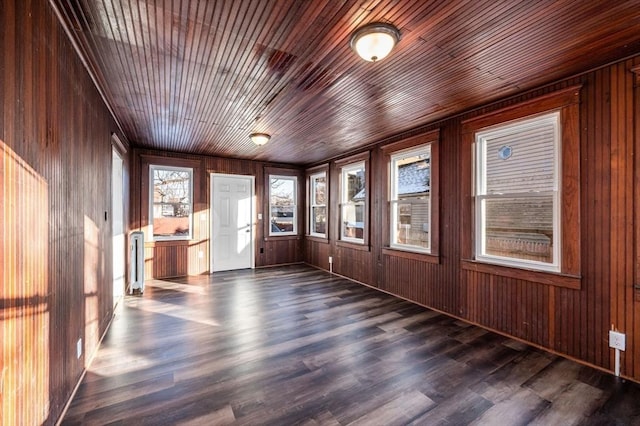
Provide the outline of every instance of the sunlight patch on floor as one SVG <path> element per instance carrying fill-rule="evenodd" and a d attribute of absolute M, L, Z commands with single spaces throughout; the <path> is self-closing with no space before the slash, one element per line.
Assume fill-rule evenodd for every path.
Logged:
<path fill-rule="evenodd" d="M 158 301 L 149 299 L 128 299 L 126 302 L 128 308 L 139 309 L 145 311 L 169 316 L 183 320 L 195 322 L 210 326 L 218 327 L 221 325 L 217 320 L 209 318 L 203 317 L 202 311 L 197 309 L 191 309 L 187 307 Z"/>
<path fill-rule="evenodd" d="M 145 286 L 157 288 L 165 290 L 169 290 L 195 294 L 203 295 L 207 294 L 205 287 L 176 283 L 167 281 L 159 280 L 149 280 L 145 282 Z"/>

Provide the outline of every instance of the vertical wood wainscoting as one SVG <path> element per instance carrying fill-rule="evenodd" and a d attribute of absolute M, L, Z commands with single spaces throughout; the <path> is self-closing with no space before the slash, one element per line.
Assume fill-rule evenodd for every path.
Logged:
<path fill-rule="evenodd" d="M 639 205 L 640 162 L 634 158 L 640 145 L 639 84 L 640 56 L 547 86 L 387 139 L 370 148 L 372 185 L 370 189 L 370 251 L 346 250 L 338 241 L 338 226 L 330 225 L 329 244 L 307 237 L 305 259 L 310 264 L 327 270 L 327 256 L 334 256 L 334 272 L 371 286 L 609 371 L 614 371 L 614 351 L 608 346 L 608 332 L 612 327 L 626 334 L 626 349 L 621 358 L 621 375 L 640 382 L 640 290 L 633 287 L 640 284 L 640 240 L 640 215 L 634 207 Z M 575 165 L 570 172 L 579 171 L 579 215 L 573 219 L 579 223 L 578 273 L 539 281 L 524 271 L 515 270 L 510 276 L 501 276 L 481 268 L 463 267 L 465 253 L 461 243 L 471 240 L 472 223 L 466 223 L 461 212 L 467 201 L 461 194 L 472 174 L 462 166 L 466 148 L 462 139 L 463 121 L 540 97 L 580 86 L 579 113 L 579 152 L 564 153 Z M 438 129 L 440 130 L 439 217 L 439 252 L 436 259 L 394 255 L 387 249 L 389 208 L 386 158 L 382 153 L 384 146 Z M 332 161 L 330 165 L 330 196 L 333 201 L 339 197 L 339 172 Z M 335 225 L 339 219 L 337 205 L 333 204 L 330 219 Z"/>
<path fill-rule="evenodd" d="M 7 1 L 0 8 L 0 68 L 2 72 L 0 83 L 0 223 L 0 425 L 55 424 L 113 315 L 111 178 L 112 136 L 114 132 L 125 141 L 47 1 L 30 2 Z M 128 157 L 124 155 L 124 178 L 128 179 Z"/>
<path fill-rule="evenodd" d="M 49 358 L 50 342 L 49 329 L 51 320 L 48 281 L 48 252 L 47 237 L 50 212 L 37 208 L 48 205 L 48 182 L 0 140 L 0 187 L 2 191 L 2 200 L 0 204 L 0 300 L 2 304 L 0 310 L 0 369 L 0 424 L 38 424 L 46 420 L 49 414 L 46 409 L 49 402 Z M 26 412 L 25 407 L 36 407 L 32 412 Z"/>
<path fill-rule="evenodd" d="M 634 257 L 633 288 L 627 291 L 630 299 L 633 300 L 633 309 L 631 313 L 627 311 L 627 315 L 633 328 L 635 337 L 632 342 L 632 353 L 636 355 L 628 358 L 636 375 L 640 375 L 640 337 L 637 336 L 640 334 L 640 66 L 639 61 L 635 61 L 631 70 L 634 75 L 633 94 L 633 110 L 634 138 L 633 151 L 634 155 L 633 172 L 633 191 L 634 199 L 632 204 L 635 215 L 633 216 L 634 226 Z"/>

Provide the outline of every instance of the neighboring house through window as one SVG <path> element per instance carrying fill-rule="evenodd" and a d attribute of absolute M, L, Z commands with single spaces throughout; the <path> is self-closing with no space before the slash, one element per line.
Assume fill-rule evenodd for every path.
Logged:
<path fill-rule="evenodd" d="M 465 146 L 462 157 L 462 184 L 463 194 L 462 221 L 464 228 L 462 235 L 463 268 L 517 278 L 522 277 L 525 268 L 527 280 L 573 288 L 580 288 L 580 151 L 579 111 L 580 86 L 573 86 L 467 120 L 463 124 L 463 138 Z"/>
<path fill-rule="evenodd" d="M 554 271 L 560 271 L 560 200 L 559 169 L 561 164 L 560 151 L 560 114 L 556 111 L 542 115 L 496 126 L 476 133 L 476 259 L 489 262 Z"/>
<path fill-rule="evenodd" d="M 391 154 L 390 186 L 391 192 L 390 208 L 391 212 L 391 247 L 413 251 L 430 252 L 431 222 L 431 165 L 430 144 L 417 147 Z"/>
<path fill-rule="evenodd" d="M 316 237 L 323 238 L 327 238 L 327 175 L 326 171 L 322 171 L 309 176 L 309 235 Z"/>
<path fill-rule="evenodd" d="M 365 244 L 366 214 L 366 170 L 365 161 L 358 161 L 358 162 L 346 164 L 341 168 L 340 201 L 340 216 L 341 220 L 340 233 L 340 239 L 343 241 Z"/>
<path fill-rule="evenodd" d="M 269 175 L 269 201 L 270 225 L 269 236 L 293 235 L 297 234 L 297 176 L 289 176 Z"/>
<path fill-rule="evenodd" d="M 434 129 L 429 131 L 408 137 L 381 147 L 382 152 L 387 161 L 388 167 L 387 179 L 389 186 L 388 194 L 389 206 L 388 213 L 384 215 L 388 224 L 382 238 L 389 246 L 383 247 L 383 254 L 413 259 L 433 263 L 439 263 L 439 148 L 440 129 Z"/>
<path fill-rule="evenodd" d="M 192 228 L 192 200 L 193 172 L 191 168 L 186 168 L 166 166 L 159 166 L 151 165 L 150 170 L 150 211 L 151 233 L 154 240 L 183 240 L 191 238 Z"/>

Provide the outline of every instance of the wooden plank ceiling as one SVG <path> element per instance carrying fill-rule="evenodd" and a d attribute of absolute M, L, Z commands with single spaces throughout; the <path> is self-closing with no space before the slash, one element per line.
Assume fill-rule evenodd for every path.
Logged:
<path fill-rule="evenodd" d="M 340 0 L 50 0 L 57 6 L 88 61 L 105 96 L 130 141 L 136 146 L 174 151 L 301 164 L 309 164 L 331 158 L 398 133 L 475 106 L 640 52 L 640 1 L 564 0 Z M 360 26 L 373 21 L 390 22 L 399 28 L 403 38 L 388 58 L 375 64 L 363 61 L 349 49 L 350 34 Z M 254 131 L 271 133 L 273 139 L 263 147 L 255 147 L 247 136 Z"/>

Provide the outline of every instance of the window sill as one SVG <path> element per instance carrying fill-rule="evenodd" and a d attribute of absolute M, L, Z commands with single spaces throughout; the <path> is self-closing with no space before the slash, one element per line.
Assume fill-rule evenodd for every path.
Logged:
<path fill-rule="evenodd" d="M 301 235 L 284 235 L 280 236 L 270 235 L 272 236 L 264 237 L 264 241 L 273 241 L 292 240 L 297 240 L 301 239 Z"/>
<path fill-rule="evenodd" d="M 581 276 L 559 273 L 532 270 L 484 263 L 473 260 L 462 260 L 461 265 L 462 269 L 472 271 L 491 274 L 543 284 L 579 290 L 581 287 Z"/>
<path fill-rule="evenodd" d="M 382 253 L 383 255 L 396 257 L 406 259 L 421 261 L 429 263 L 438 264 L 440 263 L 440 259 L 438 254 L 418 252 L 414 252 L 410 251 L 387 247 L 382 247 Z"/>
<path fill-rule="evenodd" d="M 163 239 L 159 240 L 153 240 L 145 241 L 145 247 L 166 246 L 186 246 L 191 244 L 191 242 L 196 240 L 190 239 Z"/>
<path fill-rule="evenodd" d="M 329 242 L 328 238 L 316 237 L 318 236 L 305 235 L 305 237 L 307 240 L 319 243 L 325 244 L 329 244 Z"/>
<path fill-rule="evenodd" d="M 348 248 L 356 250 L 365 251 L 370 251 L 370 247 L 369 246 L 364 244 L 365 243 L 357 243 L 344 241 L 338 240 L 340 241 L 336 241 L 336 245 L 340 247 Z"/>

